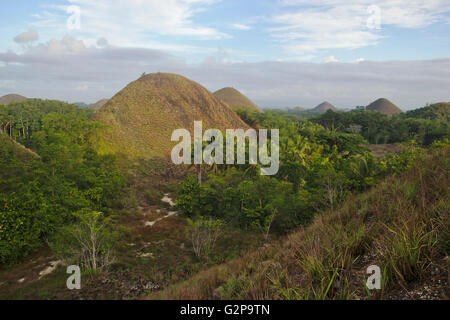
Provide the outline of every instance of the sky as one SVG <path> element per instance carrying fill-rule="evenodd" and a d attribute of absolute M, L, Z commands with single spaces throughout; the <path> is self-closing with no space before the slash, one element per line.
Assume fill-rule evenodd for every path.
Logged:
<path fill-rule="evenodd" d="M 326 100 L 340 108 L 366 105 L 382 96 L 389 99 L 405 110 L 421 107 L 428 103 L 450 100 L 450 0 L 208 0 L 16 0 L 0 2 L 0 95 L 16 93 L 29 97 L 56 99 L 72 102 L 92 103 L 103 98 L 109 98 L 143 73 L 164 72 L 178 73 L 198 82 L 212 91 L 228 86 L 237 88 L 260 106 L 284 108 L 299 106 L 311 108 Z"/>

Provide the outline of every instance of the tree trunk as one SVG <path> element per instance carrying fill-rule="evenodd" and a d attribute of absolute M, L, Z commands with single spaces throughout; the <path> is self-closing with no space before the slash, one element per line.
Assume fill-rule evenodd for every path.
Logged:
<path fill-rule="evenodd" d="M 202 185 L 202 169 L 201 165 L 198 165 L 197 167 L 198 183 L 200 185 Z"/>

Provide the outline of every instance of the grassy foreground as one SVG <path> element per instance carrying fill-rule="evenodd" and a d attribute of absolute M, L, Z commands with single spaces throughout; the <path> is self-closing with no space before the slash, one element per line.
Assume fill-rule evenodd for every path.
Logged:
<path fill-rule="evenodd" d="M 389 177 L 376 187 L 366 193 L 350 197 L 340 209 L 322 213 L 308 226 L 297 231 L 278 243 L 265 246 L 240 258 L 199 273 L 190 279 L 150 295 L 148 299 L 446 299 L 449 294 L 448 278 L 449 262 L 449 214 L 450 210 L 449 181 L 449 147 L 429 151 L 429 155 L 419 161 L 409 170 L 399 175 Z M 382 289 L 369 291 L 365 284 L 368 277 L 365 270 L 372 265 L 380 266 L 382 275 Z"/>

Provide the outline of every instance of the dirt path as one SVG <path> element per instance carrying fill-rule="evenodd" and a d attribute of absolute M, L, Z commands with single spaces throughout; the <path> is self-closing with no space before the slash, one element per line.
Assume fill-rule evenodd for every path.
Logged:
<path fill-rule="evenodd" d="M 170 218 L 170 217 L 179 215 L 180 213 L 176 211 L 169 211 L 167 214 L 153 221 L 146 221 L 145 224 L 146 227 L 152 227 L 157 223 L 165 219 Z M 175 206 L 175 202 L 173 200 L 169 195 L 170 194 L 165 194 L 163 198 L 160 200 L 164 203 L 166 203 L 173 207 Z"/>

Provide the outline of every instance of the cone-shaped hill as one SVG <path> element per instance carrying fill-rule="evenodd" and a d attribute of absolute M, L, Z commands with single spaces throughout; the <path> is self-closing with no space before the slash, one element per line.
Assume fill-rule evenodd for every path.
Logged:
<path fill-rule="evenodd" d="M 323 102 L 314 108 L 313 111 L 319 112 L 323 112 L 324 113 L 328 111 L 329 110 L 336 111 L 337 109 L 337 108 L 328 102 Z"/>
<path fill-rule="evenodd" d="M 237 90 L 231 87 L 227 87 L 219 90 L 214 93 L 215 96 L 230 106 L 234 108 L 246 108 L 262 112 L 262 110 L 253 102 L 247 97 Z"/>
<path fill-rule="evenodd" d="M 27 98 L 23 96 L 16 94 L 10 94 L 0 97 L 0 104 L 7 105 L 14 102 L 20 102 L 26 100 Z"/>
<path fill-rule="evenodd" d="M 183 128 L 190 131 L 193 139 L 193 133 L 194 121 L 203 121 L 203 130 L 214 128 L 223 130 L 230 129 L 247 129 L 248 127 L 231 108 L 226 105 L 205 88 L 197 83 L 179 75 L 164 73 L 147 74 L 131 83 L 112 98 L 93 116 L 93 120 L 109 124 L 110 128 L 101 134 L 96 141 L 96 147 L 102 153 L 121 153 L 132 159 L 159 157 L 166 156 L 177 143 L 170 140 L 174 130 Z"/>
<path fill-rule="evenodd" d="M 92 108 L 96 110 L 102 109 L 100 108 L 102 107 L 110 100 L 108 99 L 102 99 L 98 101 L 90 106 Z"/>
<path fill-rule="evenodd" d="M 391 116 L 395 114 L 403 113 L 402 112 L 402 110 L 395 105 L 390 101 L 389 100 L 384 98 L 379 98 L 381 99 L 376 100 L 366 107 L 367 110 L 378 112 Z"/>

